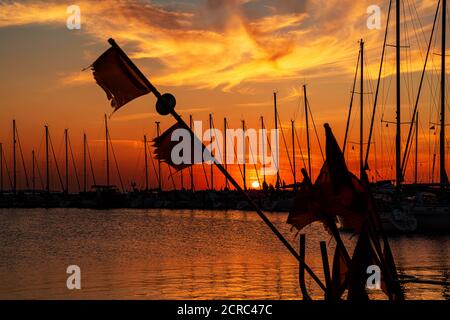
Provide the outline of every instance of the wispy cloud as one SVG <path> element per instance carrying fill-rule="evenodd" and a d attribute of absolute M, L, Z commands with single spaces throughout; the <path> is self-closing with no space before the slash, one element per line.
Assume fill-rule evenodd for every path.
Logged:
<path fill-rule="evenodd" d="M 138 113 L 126 115 L 113 115 L 111 118 L 111 120 L 116 121 L 131 121 L 135 120 L 148 119 L 157 115 L 156 113 L 152 113 L 148 112 L 150 113 Z"/>
<path fill-rule="evenodd" d="M 369 1 L 331 0 L 327 1 L 315 0 L 300 1 L 294 0 L 257 1 L 253 0 L 204 0 L 188 5 L 173 0 L 168 5 L 157 5 L 152 2 L 110 1 L 78 1 L 82 16 L 82 32 L 101 42 L 112 36 L 122 45 L 126 45 L 130 56 L 135 59 L 141 59 L 145 69 L 151 61 L 157 61 L 158 67 L 152 70 L 152 79 L 159 84 L 168 86 L 189 85 L 198 88 L 213 88 L 220 87 L 228 91 L 245 82 L 287 79 L 300 79 L 306 74 L 310 77 L 331 77 L 344 74 L 352 74 L 357 52 L 357 40 L 364 34 L 368 51 L 378 51 L 383 34 L 382 30 L 368 31 L 365 25 Z M 67 17 L 66 6 L 57 1 L 30 1 L 23 2 L 12 1 L 0 3 L 0 27 L 34 24 L 65 24 Z M 86 75 L 75 74 L 63 80 L 64 84 L 81 84 L 88 79 Z M 412 52 L 412 70 L 420 70 L 421 60 L 416 47 Z M 417 4 L 419 10 L 432 11 L 434 2 L 428 0 Z M 371 61 L 375 71 L 378 61 Z M 426 33 L 429 22 L 424 28 Z"/>

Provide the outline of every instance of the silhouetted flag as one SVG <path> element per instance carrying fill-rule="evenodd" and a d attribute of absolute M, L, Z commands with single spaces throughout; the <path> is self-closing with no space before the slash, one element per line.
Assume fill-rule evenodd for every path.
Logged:
<path fill-rule="evenodd" d="M 331 287 L 332 300 L 336 300 L 340 299 L 345 290 L 347 286 L 346 277 L 349 270 L 342 252 L 338 245 L 335 250 L 333 261 L 332 272 L 332 289 Z"/>
<path fill-rule="evenodd" d="M 326 138 L 326 159 L 316 180 L 312 187 L 307 187 L 299 192 L 292 208 L 290 211 L 287 222 L 300 230 L 309 224 L 315 221 L 325 222 L 324 213 L 333 216 L 339 216 L 343 218 L 346 226 L 358 231 L 366 217 L 367 205 L 366 195 L 364 193 L 358 179 L 348 170 L 342 152 L 336 141 L 328 124 L 325 124 Z"/>
<path fill-rule="evenodd" d="M 114 109 L 114 113 L 122 106 L 134 99 L 150 92 L 149 88 L 145 84 L 138 74 L 130 67 L 128 63 L 121 55 L 117 48 L 111 47 L 102 54 L 92 65 L 93 75 L 97 83 L 106 93 L 108 100 L 111 100 L 111 105 Z"/>
<path fill-rule="evenodd" d="M 288 223 L 300 230 L 310 223 L 317 221 L 323 222 L 326 228 L 328 227 L 327 215 L 332 217 L 339 216 L 343 218 L 345 227 L 354 229 L 359 236 L 351 261 L 348 266 L 340 249 L 336 249 L 333 263 L 332 286 L 331 291 L 334 299 L 339 299 L 347 288 L 349 300 L 367 300 L 368 298 L 365 288 L 367 277 L 367 266 L 377 264 L 387 274 L 382 274 L 381 281 L 381 288 L 392 299 L 402 299 L 403 295 L 400 287 L 395 281 L 397 277 L 395 264 L 386 242 L 383 255 L 380 259 L 376 252 L 375 245 L 381 247 L 376 233 L 381 227 L 378 222 L 377 213 L 372 199 L 367 177 L 361 181 L 348 170 L 342 153 L 328 124 L 325 124 L 326 138 L 326 160 L 314 184 L 305 183 L 306 187 L 299 192 L 288 217 Z M 369 219 L 369 215 L 375 219 Z"/>
<path fill-rule="evenodd" d="M 381 277 L 381 288 L 386 295 L 392 300 L 404 300 L 404 295 L 401 287 L 398 281 L 398 276 L 395 263 L 387 238 L 383 239 L 384 246 L 382 246 L 377 236 L 375 237 L 369 237 L 374 244 L 378 241 L 379 248 L 383 247 L 382 251 L 382 255 L 375 259 L 375 250 L 373 246 L 371 247 L 374 254 L 374 261 L 380 261 L 382 265 L 381 266 L 383 271 Z M 370 222 L 375 233 L 382 230 L 381 222 L 372 197 L 368 177 L 364 171 L 361 184 L 364 191 L 368 196 L 368 214 L 374 218 Z M 367 230 L 363 231 L 367 233 Z"/>
<path fill-rule="evenodd" d="M 194 150 L 193 136 L 192 132 L 183 126 L 179 123 L 176 123 L 164 132 L 159 136 L 153 139 L 153 145 L 155 148 L 154 152 L 156 158 L 168 164 L 177 170 L 181 170 L 194 164 L 194 154 L 192 150 Z M 172 156 L 172 151 L 177 144 L 182 143 L 179 141 L 172 141 L 172 134 L 178 129 L 184 129 L 188 133 L 190 137 L 191 147 L 191 152 L 190 159 L 187 163 L 174 163 Z M 184 150 L 181 150 L 178 155 L 182 159 Z"/>
<path fill-rule="evenodd" d="M 361 233 L 358 239 L 352 258 L 351 262 L 350 271 L 348 274 L 348 300 L 369 300 L 365 289 L 367 280 L 367 267 L 374 264 L 378 265 L 375 259 L 375 253 L 372 246 L 370 239 L 366 230 L 361 232 Z"/>

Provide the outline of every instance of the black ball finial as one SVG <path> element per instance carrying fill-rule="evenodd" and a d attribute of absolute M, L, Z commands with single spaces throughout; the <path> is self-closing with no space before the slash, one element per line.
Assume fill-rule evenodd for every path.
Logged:
<path fill-rule="evenodd" d="M 156 103 L 156 108 L 157 112 L 161 115 L 166 115 L 170 114 L 173 109 L 174 111 L 174 109 L 176 105 L 176 101 L 175 97 L 171 94 L 169 93 L 165 93 L 159 98 L 158 99 Z"/>

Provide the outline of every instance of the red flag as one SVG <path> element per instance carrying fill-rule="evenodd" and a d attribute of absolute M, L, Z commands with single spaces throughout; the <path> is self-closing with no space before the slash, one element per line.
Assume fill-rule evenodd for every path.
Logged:
<path fill-rule="evenodd" d="M 150 90 L 141 78 L 123 57 L 117 48 L 111 47 L 102 54 L 92 65 L 93 75 L 97 83 L 106 93 L 108 100 L 111 100 L 111 106 L 114 108 L 114 112 L 127 103 L 134 99 L 150 92 Z"/>
<path fill-rule="evenodd" d="M 159 136 L 153 139 L 153 146 L 155 147 L 155 151 L 154 151 L 156 158 L 165 162 L 177 170 L 181 170 L 192 165 L 195 161 L 194 154 L 194 144 L 193 135 L 190 130 L 179 123 L 176 123 L 164 132 Z M 190 138 L 190 152 L 191 150 L 190 158 L 186 163 L 182 162 L 178 163 L 175 163 L 172 155 L 173 148 L 178 144 L 182 142 L 178 141 L 172 141 L 172 135 L 177 129 L 181 129 L 186 130 Z M 186 150 L 180 149 L 180 154 L 176 155 L 181 159 L 183 158 L 183 152 Z"/>
<path fill-rule="evenodd" d="M 378 256 L 376 248 L 380 248 L 379 241 L 376 231 L 380 228 L 377 217 L 377 213 L 372 199 L 368 181 L 365 177 L 361 181 L 349 171 L 345 163 L 344 157 L 333 135 L 330 127 L 326 123 L 325 127 L 326 135 L 326 160 L 313 186 L 307 181 L 307 187 L 300 191 L 289 214 L 288 222 L 299 230 L 314 221 L 322 221 L 326 228 L 329 221 L 325 215 L 342 217 L 345 226 L 353 229 L 360 234 L 350 264 L 346 264 L 341 251 L 336 249 L 333 265 L 333 274 L 331 291 L 335 299 L 339 299 L 344 291 L 348 288 L 348 298 L 352 300 L 367 300 L 368 298 L 365 288 L 367 277 L 367 267 L 372 264 L 377 264 L 386 274 L 382 276 L 381 287 L 391 299 L 402 299 L 402 291 L 395 282 L 396 276 L 396 271 L 392 256 L 389 256 L 390 251 L 384 250 L 387 258 Z"/>
<path fill-rule="evenodd" d="M 303 183 L 304 187 L 298 194 L 290 211 L 288 216 L 287 223 L 292 225 L 300 231 L 301 230 L 308 225 L 316 221 L 325 222 L 325 218 L 323 214 L 321 206 L 320 195 L 316 188 L 312 187 L 307 183 Z"/>
<path fill-rule="evenodd" d="M 367 269 L 369 265 L 377 264 L 375 258 L 375 254 L 371 243 L 370 238 L 366 230 L 361 232 L 361 233 L 358 239 L 352 258 L 350 269 L 350 271 L 347 276 L 348 278 L 348 300 L 368 300 L 368 296 L 365 289 L 367 280 Z"/>
<path fill-rule="evenodd" d="M 347 283 L 346 278 L 349 270 L 347 265 L 343 254 L 337 245 L 335 251 L 333 260 L 332 273 L 332 285 L 331 292 L 333 300 L 339 300 L 347 287 Z"/>
<path fill-rule="evenodd" d="M 307 225 L 315 221 L 325 222 L 324 214 L 335 216 L 339 216 L 343 218 L 347 227 L 359 230 L 366 217 L 367 207 L 367 200 L 359 181 L 347 168 L 342 152 L 336 141 L 328 124 L 325 124 L 326 138 L 326 160 L 313 186 L 307 187 L 299 192 L 292 208 L 290 211 L 287 222 L 300 230 Z"/>

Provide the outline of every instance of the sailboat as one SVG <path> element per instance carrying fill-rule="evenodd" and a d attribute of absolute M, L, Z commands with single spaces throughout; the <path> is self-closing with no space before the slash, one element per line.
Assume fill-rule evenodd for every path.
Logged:
<path fill-rule="evenodd" d="M 386 231 L 399 232 L 450 231 L 450 201 L 449 184 L 445 166 L 445 109 L 446 89 L 445 78 L 446 20 L 447 0 L 440 0 L 437 5 L 425 60 L 412 115 L 405 147 L 402 155 L 401 116 L 400 108 L 401 104 L 401 59 L 400 50 L 402 46 L 400 42 L 400 22 L 401 0 L 395 0 L 396 42 L 394 46 L 396 51 L 396 70 L 395 74 L 396 90 L 396 119 L 394 123 L 396 127 L 395 146 L 395 185 L 388 182 L 372 184 L 374 196 Z M 440 130 L 439 141 L 440 179 L 439 184 L 428 183 L 424 184 L 417 184 L 418 114 L 418 106 L 434 32 L 440 8 L 441 15 L 441 65 L 440 94 Z M 371 142 L 374 121 L 380 84 L 381 73 L 383 65 L 392 1 L 390 0 L 389 6 L 381 60 L 367 145 L 364 159 L 363 154 L 363 90 L 364 44 L 362 40 L 358 59 L 360 63 L 361 89 L 360 87 L 361 103 L 360 132 L 360 171 L 368 170 L 368 159 Z M 407 184 L 403 183 L 405 174 L 407 161 L 414 142 L 415 142 L 415 176 L 414 183 Z M 358 72 L 357 66 L 353 88 L 346 133 L 344 140 L 344 151 L 346 142 L 356 80 Z M 413 132 L 415 132 L 415 141 L 412 140 Z"/>

